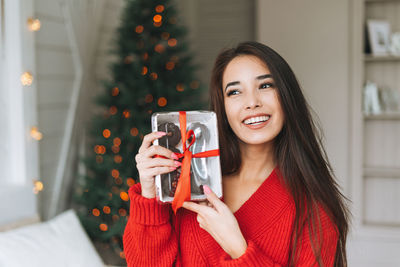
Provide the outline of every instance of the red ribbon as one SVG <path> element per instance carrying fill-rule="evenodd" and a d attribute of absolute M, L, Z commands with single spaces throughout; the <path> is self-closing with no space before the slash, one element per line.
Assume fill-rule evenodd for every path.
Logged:
<path fill-rule="evenodd" d="M 178 182 L 174 197 L 172 204 L 172 208 L 175 214 L 185 201 L 189 201 L 191 196 L 190 172 L 191 162 L 192 157 L 193 158 L 220 156 L 219 149 L 215 149 L 194 154 L 188 149 L 195 143 L 195 136 L 193 130 L 186 131 L 186 111 L 179 111 L 179 118 L 181 134 L 183 150 L 183 153 L 175 153 L 179 158 L 183 158 L 181 168 L 181 173 Z M 186 141 L 192 137 L 190 144 L 186 147 Z"/>

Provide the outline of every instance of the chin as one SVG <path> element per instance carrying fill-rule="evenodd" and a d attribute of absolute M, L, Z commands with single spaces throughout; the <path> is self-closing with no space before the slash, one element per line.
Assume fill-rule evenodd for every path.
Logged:
<path fill-rule="evenodd" d="M 272 144 L 273 140 L 273 138 L 265 138 L 265 136 L 261 138 L 249 138 L 247 137 L 243 138 L 239 138 L 240 142 L 246 145 L 267 145 Z"/>

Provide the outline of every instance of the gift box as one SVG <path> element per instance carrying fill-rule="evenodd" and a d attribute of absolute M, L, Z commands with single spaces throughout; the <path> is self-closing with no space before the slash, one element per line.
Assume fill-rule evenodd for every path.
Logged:
<path fill-rule="evenodd" d="M 178 155 L 179 159 L 182 163 L 182 166 L 169 173 L 156 176 L 155 180 L 157 197 L 160 201 L 165 202 L 177 202 L 180 196 L 182 202 L 188 200 L 206 200 L 203 190 L 202 185 L 208 185 L 218 197 L 222 197 L 222 183 L 219 153 L 218 133 L 216 113 L 208 111 L 182 111 L 180 112 L 172 112 L 154 113 L 151 119 L 153 132 L 160 131 L 166 132 L 167 135 L 155 140 L 154 145 L 159 145 L 167 148 Z M 179 206 L 179 202 L 174 204 Z"/>

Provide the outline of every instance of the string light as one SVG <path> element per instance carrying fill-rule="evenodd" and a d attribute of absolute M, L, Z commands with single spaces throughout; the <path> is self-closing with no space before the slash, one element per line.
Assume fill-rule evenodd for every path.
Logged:
<path fill-rule="evenodd" d="M 39 192 L 43 190 L 44 186 L 42 182 L 36 179 L 33 179 L 33 185 L 34 183 L 33 192 L 34 194 L 38 194 Z"/>
<path fill-rule="evenodd" d="M 115 115 L 117 112 L 117 108 L 115 106 L 111 106 L 109 110 L 109 111 L 111 115 Z"/>
<path fill-rule="evenodd" d="M 33 75 L 29 72 L 24 72 L 21 76 L 21 82 L 23 86 L 30 86 L 33 82 Z"/>
<path fill-rule="evenodd" d="M 123 111 L 123 115 L 125 118 L 129 118 L 130 116 L 130 111 L 129 110 L 125 110 Z"/>
<path fill-rule="evenodd" d="M 118 170 L 114 169 L 111 171 L 112 177 L 117 178 L 118 178 L 120 174 Z"/>
<path fill-rule="evenodd" d="M 177 40 L 174 38 L 170 38 L 168 41 L 168 45 L 172 47 L 176 46 L 177 44 Z"/>
<path fill-rule="evenodd" d="M 101 224 L 100 223 L 99 227 L 101 231 L 107 231 L 108 229 L 108 228 L 107 224 L 103 224 L 105 223 Z"/>
<path fill-rule="evenodd" d="M 103 212 L 106 214 L 110 214 L 111 210 L 109 206 L 104 206 L 103 208 Z"/>
<path fill-rule="evenodd" d="M 157 102 L 160 107 L 162 107 L 166 106 L 167 103 L 167 99 L 164 97 L 160 97 Z"/>
<path fill-rule="evenodd" d="M 108 129 L 104 129 L 103 131 L 103 135 L 105 138 L 109 138 L 111 135 L 111 131 Z"/>
<path fill-rule="evenodd" d="M 153 72 L 150 74 L 150 76 L 152 80 L 156 80 L 158 77 L 157 73 Z"/>
<path fill-rule="evenodd" d="M 127 178 L 126 182 L 129 187 L 133 186 L 135 183 L 134 179 L 130 177 L 128 178 Z"/>
<path fill-rule="evenodd" d="M 123 192 L 120 192 L 120 196 L 122 200 L 127 201 L 129 201 L 129 197 L 127 193 L 125 191 L 121 191 Z"/>
<path fill-rule="evenodd" d="M 165 47 L 161 44 L 158 44 L 156 45 L 154 50 L 159 53 L 163 53 L 165 51 Z"/>
<path fill-rule="evenodd" d="M 143 32 L 144 28 L 142 25 L 138 25 L 138 27 L 137 25 L 135 29 L 136 33 L 138 33 L 139 34 Z"/>
<path fill-rule="evenodd" d="M 158 15 L 156 15 L 153 17 L 153 21 L 156 23 L 158 23 L 162 21 L 162 16 L 157 14 Z"/>
<path fill-rule="evenodd" d="M 167 70 L 171 70 L 174 69 L 175 65 L 175 63 L 171 61 L 170 61 L 166 63 L 166 68 Z"/>
<path fill-rule="evenodd" d="M 122 208 L 120 209 L 119 210 L 119 215 L 122 216 L 126 216 L 126 210 Z"/>
<path fill-rule="evenodd" d="M 92 214 L 97 217 L 100 215 L 100 210 L 96 208 L 95 207 L 92 211 Z"/>
<path fill-rule="evenodd" d="M 141 73 L 142 75 L 146 75 L 148 71 L 148 68 L 145 66 L 142 67 L 142 72 Z"/>
<path fill-rule="evenodd" d="M 157 5 L 155 9 L 157 13 L 160 13 L 164 11 L 164 6 L 162 5 Z"/>
<path fill-rule="evenodd" d="M 121 139 L 119 137 L 115 137 L 117 138 L 114 138 L 113 143 L 115 146 L 120 146 L 121 142 Z"/>
<path fill-rule="evenodd" d="M 179 84 L 176 86 L 176 90 L 180 92 L 184 91 L 184 87 L 183 84 Z"/>
<path fill-rule="evenodd" d="M 104 154 L 106 153 L 106 149 L 104 145 L 96 145 L 94 148 L 95 153 L 98 154 Z"/>
<path fill-rule="evenodd" d="M 136 136 L 138 135 L 138 129 L 136 128 L 132 128 L 131 127 L 130 134 L 135 137 Z"/>
<path fill-rule="evenodd" d="M 147 52 L 143 54 L 143 57 L 142 57 L 145 62 L 148 58 L 148 53 Z"/>
<path fill-rule="evenodd" d="M 120 164 L 122 161 L 122 156 L 118 155 L 114 156 L 114 162 L 118 164 Z"/>
<path fill-rule="evenodd" d="M 122 250 L 119 254 L 120 256 L 120 258 L 125 259 L 126 259 L 126 257 L 123 251 Z"/>
<path fill-rule="evenodd" d="M 41 23 L 39 19 L 34 19 L 30 17 L 30 18 L 27 19 L 28 29 L 31 31 L 36 31 L 40 30 L 41 26 Z"/>
<path fill-rule="evenodd" d="M 42 139 L 43 135 L 38 129 L 38 127 L 34 126 L 33 126 L 30 131 L 30 134 L 32 138 L 38 141 Z"/>
<path fill-rule="evenodd" d="M 116 145 L 112 146 L 112 149 L 113 153 L 117 154 L 118 152 L 119 154 L 120 148 L 119 146 L 114 146 Z"/>
<path fill-rule="evenodd" d="M 113 96 L 117 96 L 119 93 L 119 88 L 118 87 L 114 87 L 113 89 L 112 87 L 111 95 Z"/>

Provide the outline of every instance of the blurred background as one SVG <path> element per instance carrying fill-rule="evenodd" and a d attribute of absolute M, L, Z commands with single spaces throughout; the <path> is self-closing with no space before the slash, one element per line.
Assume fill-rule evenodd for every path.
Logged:
<path fill-rule="evenodd" d="M 293 69 L 324 132 L 325 147 L 343 192 L 350 200 L 349 204 L 353 215 L 348 247 L 349 266 L 400 266 L 400 110 L 400 40 L 395 33 L 400 31 L 400 0 L 342 0 L 330 1 L 308 0 L 218 0 L 0 0 L 0 102 L 2 109 L 0 116 L 0 225 L 5 230 L 53 220 L 58 215 L 70 209 L 75 211 L 97 252 L 105 263 L 124 266 L 121 236 L 128 216 L 128 188 L 137 181 L 134 156 L 143 136 L 150 131 L 150 115 L 157 111 L 192 109 L 207 109 L 207 89 L 214 59 L 221 50 L 247 40 L 259 41 L 273 48 L 285 58 Z M 367 80 L 375 86 L 366 88 Z"/>

